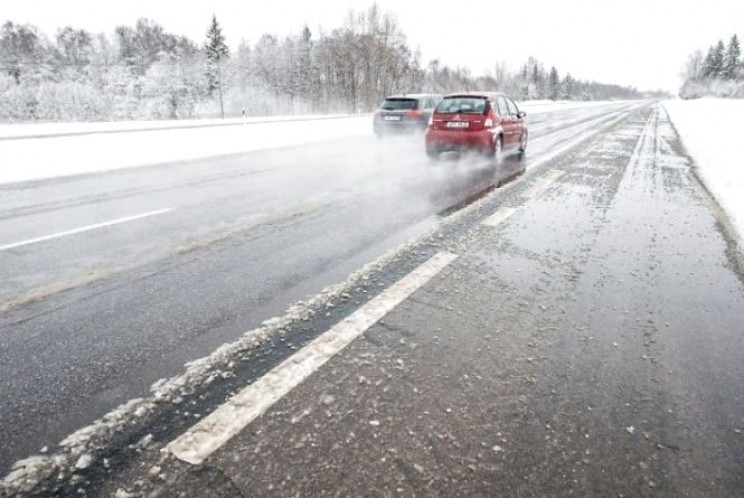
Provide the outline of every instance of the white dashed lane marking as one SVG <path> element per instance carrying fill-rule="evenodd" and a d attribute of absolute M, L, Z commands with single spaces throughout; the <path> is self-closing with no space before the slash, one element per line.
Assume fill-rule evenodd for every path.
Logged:
<path fill-rule="evenodd" d="M 516 212 L 516 208 L 502 208 L 492 215 L 485 219 L 482 223 L 484 225 L 493 227 L 497 227 L 504 222 Z"/>
<path fill-rule="evenodd" d="M 547 189 L 552 183 L 565 174 L 565 172 L 561 170 L 552 170 L 543 177 L 539 179 L 529 188 L 522 193 L 521 197 L 526 200 L 538 195 Z"/>
<path fill-rule="evenodd" d="M 0 251 L 5 251 L 16 248 L 39 243 L 48 241 L 59 238 L 99 229 L 108 227 L 133 221 L 164 214 L 173 210 L 173 207 L 126 217 L 65 231 L 57 233 L 8 244 L 0 246 Z"/>

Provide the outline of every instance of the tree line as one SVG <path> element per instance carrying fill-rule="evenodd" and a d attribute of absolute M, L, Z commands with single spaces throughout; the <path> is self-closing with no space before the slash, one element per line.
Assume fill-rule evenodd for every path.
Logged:
<path fill-rule="evenodd" d="M 339 28 L 313 33 L 306 25 L 298 34 L 285 37 L 265 33 L 254 44 L 244 40 L 237 47 L 229 48 L 216 16 L 207 25 L 204 39 L 197 41 L 168 32 L 155 21 L 140 18 L 134 26 L 117 26 L 111 34 L 95 34 L 80 28 L 64 27 L 51 38 L 32 25 L 6 21 L 0 28 L 0 120 L 8 122 L 173 119 L 225 116 L 347 112 L 367 112 L 373 110 L 385 96 L 393 93 L 475 91 L 506 91 L 518 99 L 583 99 L 638 98 L 642 95 L 636 88 L 578 80 L 532 58 L 516 71 L 501 61 L 483 75 L 473 76 L 467 68 L 450 67 L 436 60 L 423 64 L 418 50 L 412 50 L 394 14 L 381 11 L 376 4 L 362 11 L 350 11 Z"/>
<path fill-rule="evenodd" d="M 697 50 L 689 56 L 682 75 L 684 81 L 679 95 L 684 98 L 695 98 L 705 96 L 732 97 L 744 98 L 744 61 L 739 37 L 734 33 L 726 45 L 722 39 L 710 47 L 705 55 L 701 50 Z"/>

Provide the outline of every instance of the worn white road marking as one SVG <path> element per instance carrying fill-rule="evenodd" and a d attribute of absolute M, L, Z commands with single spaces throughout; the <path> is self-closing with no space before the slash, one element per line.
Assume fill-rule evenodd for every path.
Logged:
<path fill-rule="evenodd" d="M 0 246 L 0 251 L 4 251 L 24 246 L 38 243 L 58 238 L 81 233 L 124 223 L 154 216 L 163 214 L 172 211 L 173 207 L 159 210 L 113 220 L 107 222 L 91 225 L 75 229 L 44 236 L 10 244 Z"/>
<path fill-rule="evenodd" d="M 565 171 L 559 170 L 552 170 L 543 177 L 539 179 L 529 188 L 522 193 L 521 197 L 526 200 L 529 199 L 545 190 L 552 183 L 559 178 L 565 174 Z"/>
<path fill-rule="evenodd" d="M 508 219 L 516 210 L 515 208 L 502 208 L 492 215 L 484 220 L 482 224 L 487 226 L 496 227 Z"/>
<path fill-rule="evenodd" d="M 358 310 L 314 340 L 297 353 L 245 388 L 168 445 L 167 449 L 180 460 L 197 465 L 201 463 L 224 444 L 343 349 L 458 257 L 448 252 L 440 252 Z"/>

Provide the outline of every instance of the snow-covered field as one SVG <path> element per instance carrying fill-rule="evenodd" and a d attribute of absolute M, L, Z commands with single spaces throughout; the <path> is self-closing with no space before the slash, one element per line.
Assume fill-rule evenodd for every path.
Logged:
<path fill-rule="evenodd" d="M 0 184 L 105 171 L 123 168 L 152 165 L 341 139 L 372 134 L 371 116 L 364 115 L 344 117 L 336 116 L 311 119 L 307 117 L 279 118 L 251 118 L 245 126 L 213 126 L 224 121 L 175 121 L 112 123 L 73 123 L 0 126 Z M 557 110 L 606 105 L 608 102 L 565 102 L 537 101 L 519 105 L 529 116 Z"/>
<path fill-rule="evenodd" d="M 740 146 L 743 128 L 741 122 L 744 115 L 744 100 L 707 98 L 696 100 L 674 100 L 663 103 L 687 150 L 692 156 L 699 167 L 700 175 L 708 188 L 729 216 L 738 231 L 740 237 L 744 236 L 744 159 Z"/>

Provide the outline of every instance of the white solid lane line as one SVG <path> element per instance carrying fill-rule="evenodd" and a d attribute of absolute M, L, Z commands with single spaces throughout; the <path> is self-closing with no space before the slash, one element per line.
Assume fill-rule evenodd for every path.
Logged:
<path fill-rule="evenodd" d="M 484 225 L 493 227 L 497 227 L 504 222 L 516 212 L 516 208 L 502 208 L 492 215 L 485 219 L 482 223 Z"/>
<path fill-rule="evenodd" d="M 440 252 L 358 310 L 314 340 L 294 355 L 242 390 L 167 446 L 168 451 L 181 460 L 196 465 L 200 464 L 213 453 L 333 357 L 458 257 L 448 252 Z"/>
<path fill-rule="evenodd" d="M 10 244 L 0 246 L 0 251 L 4 251 L 28 245 L 39 243 L 58 238 L 81 233 L 124 223 L 163 214 L 172 211 L 173 207 L 159 210 L 113 220 L 53 234 Z"/>

